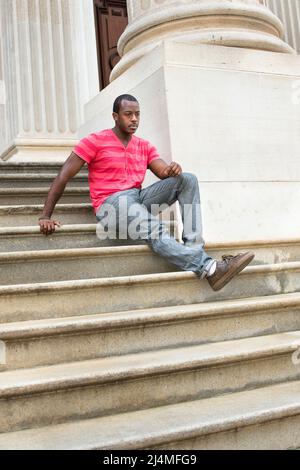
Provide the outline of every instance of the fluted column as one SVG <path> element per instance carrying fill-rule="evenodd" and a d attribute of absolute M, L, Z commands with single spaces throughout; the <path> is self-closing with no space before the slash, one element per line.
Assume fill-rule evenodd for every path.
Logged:
<path fill-rule="evenodd" d="M 77 131 L 83 119 L 83 105 L 98 93 L 96 46 L 94 28 L 93 4 L 84 0 L 0 0 L 1 16 L 4 85 L 6 92 L 5 119 L 6 125 L 6 135 L 1 137 L 0 156 L 5 159 L 15 156 L 22 159 L 64 158 L 77 141 Z M 92 40 L 88 39 L 92 33 Z"/>
<path fill-rule="evenodd" d="M 256 49 L 288 53 L 295 52 L 283 39 L 283 26 L 281 21 L 267 6 L 267 0 L 127 0 L 129 17 L 129 24 L 120 38 L 118 48 L 121 59 L 112 72 L 111 80 L 116 78 L 141 57 L 155 47 L 161 40 L 171 38 L 195 42 Z"/>
<path fill-rule="evenodd" d="M 287 42 L 300 54 L 300 0 L 267 0 L 267 5 L 282 21 L 284 26 L 285 32 L 285 37 Z"/>
<path fill-rule="evenodd" d="M 0 22 L 0 155 L 1 153 L 1 143 L 4 144 L 6 134 L 5 123 L 5 104 L 6 98 L 5 94 L 6 92 L 3 77 L 3 64 L 2 43 L 2 35 L 1 20 Z"/>

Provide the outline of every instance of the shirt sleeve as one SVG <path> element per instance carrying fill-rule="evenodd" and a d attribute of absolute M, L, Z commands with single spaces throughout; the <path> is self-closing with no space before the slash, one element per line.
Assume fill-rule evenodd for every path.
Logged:
<path fill-rule="evenodd" d="M 79 141 L 79 143 L 74 147 L 73 152 L 89 164 L 95 158 L 98 149 L 95 142 L 95 138 L 94 134 L 90 134 Z"/>
<path fill-rule="evenodd" d="M 155 160 L 161 158 L 158 152 L 157 148 L 149 143 L 148 148 L 147 165 L 148 168 L 150 164 L 150 163 Z"/>

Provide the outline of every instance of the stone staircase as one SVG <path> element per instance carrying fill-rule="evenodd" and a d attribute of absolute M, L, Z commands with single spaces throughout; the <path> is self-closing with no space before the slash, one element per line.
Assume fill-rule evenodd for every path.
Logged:
<path fill-rule="evenodd" d="M 96 222 L 89 201 L 85 170 L 70 183 L 54 215 L 64 224 L 52 236 L 40 235 L 37 220 L 48 189 L 59 168 L 56 164 L 6 164 L 0 164 L 0 339 L 6 344 L 6 364 L 0 365 L 0 449 L 286 449 L 300 447 L 300 363 L 300 297 L 300 240 L 256 241 L 250 243 L 214 244 L 206 247 L 213 256 L 252 249 L 256 255 L 255 262 L 218 293 L 212 291 L 206 281 L 199 281 L 193 273 L 179 271 L 155 255 L 144 245 L 105 244 L 96 237 Z"/>

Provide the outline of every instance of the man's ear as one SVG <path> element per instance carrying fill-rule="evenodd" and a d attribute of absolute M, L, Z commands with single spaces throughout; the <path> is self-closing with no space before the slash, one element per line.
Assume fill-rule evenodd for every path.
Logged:
<path fill-rule="evenodd" d="M 112 115 L 113 118 L 116 123 L 118 119 L 118 113 L 113 112 Z"/>

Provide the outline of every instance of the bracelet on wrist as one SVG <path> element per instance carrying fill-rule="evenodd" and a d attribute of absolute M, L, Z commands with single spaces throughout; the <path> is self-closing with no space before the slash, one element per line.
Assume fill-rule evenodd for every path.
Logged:
<path fill-rule="evenodd" d="M 43 219 L 47 220 L 51 220 L 51 217 L 39 217 L 38 221 L 39 220 L 43 220 Z"/>

